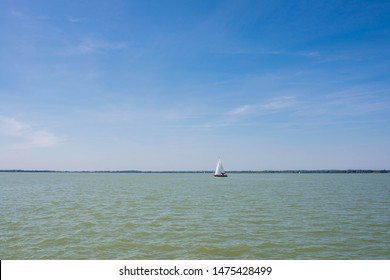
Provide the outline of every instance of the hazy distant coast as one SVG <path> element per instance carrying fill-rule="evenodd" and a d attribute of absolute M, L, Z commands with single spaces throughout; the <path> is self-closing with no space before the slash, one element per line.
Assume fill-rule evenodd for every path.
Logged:
<path fill-rule="evenodd" d="M 49 170 L 23 170 L 13 169 L 11 170 L 0 170 L 0 172 L 27 173 L 214 173 L 214 171 L 207 170 L 203 171 L 153 171 L 131 170 L 115 170 L 111 171 L 107 170 L 97 171 L 83 171 Z M 234 174 L 253 174 L 262 173 L 260 174 L 269 173 L 330 173 L 390 173 L 390 170 L 365 170 L 357 169 L 339 170 L 326 169 L 322 170 L 261 170 L 257 171 L 253 170 L 231 171 L 227 171 L 227 173 Z"/>

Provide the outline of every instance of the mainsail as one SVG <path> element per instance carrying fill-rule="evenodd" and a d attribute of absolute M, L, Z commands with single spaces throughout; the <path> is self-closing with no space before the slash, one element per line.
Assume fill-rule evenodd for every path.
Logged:
<path fill-rule="evenodd" d="M 217 177 L 227 177 L 226 173 L 223 167 L 222 162 L 220 159 L 217 164 L 214 176 Z"/>

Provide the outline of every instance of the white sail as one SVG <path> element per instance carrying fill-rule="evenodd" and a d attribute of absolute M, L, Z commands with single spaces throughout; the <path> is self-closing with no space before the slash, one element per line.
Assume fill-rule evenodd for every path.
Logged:
<path fill-rule="evenodd" d="M 214 176 L 221 177 L 227 176 L 222 164 L 221 160 L 219 160 L 217 164 Z"/>

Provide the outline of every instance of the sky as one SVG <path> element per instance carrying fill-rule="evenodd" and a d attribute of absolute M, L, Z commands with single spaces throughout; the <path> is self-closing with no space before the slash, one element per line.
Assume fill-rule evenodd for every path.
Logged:
<path fill-rule="evenodd" d="M 226 170 L 344 169 L 390 169 L 390 16 L 390 1 L 361 0 L 291 1 L 284 0 L 226 1 L 58 0 L 2 0 L 0 4 L 0 169 L 99 170 L 212 170 L 221 158 Z"/>

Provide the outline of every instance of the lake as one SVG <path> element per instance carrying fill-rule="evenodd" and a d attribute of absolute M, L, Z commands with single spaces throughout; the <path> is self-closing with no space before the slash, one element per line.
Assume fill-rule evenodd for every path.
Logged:
<path fill-rule="evenodd" d="M 212 174 L 180 173 L 117 173 L 0 173 L 0 259 L 189 259 L 298 259 L 390 259 L 390 174 L 232 174 L 227 178 L 214 178 Z"/>

